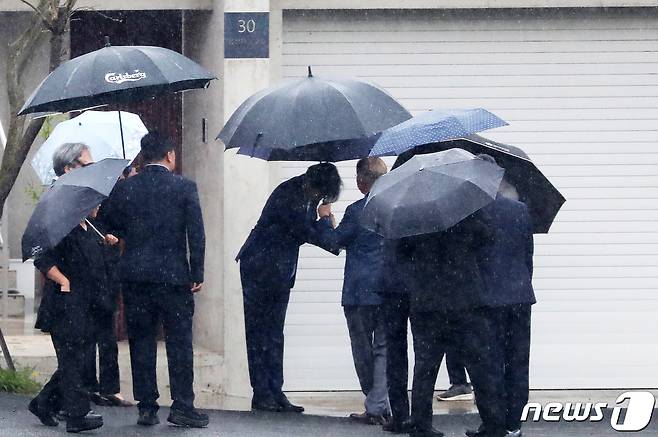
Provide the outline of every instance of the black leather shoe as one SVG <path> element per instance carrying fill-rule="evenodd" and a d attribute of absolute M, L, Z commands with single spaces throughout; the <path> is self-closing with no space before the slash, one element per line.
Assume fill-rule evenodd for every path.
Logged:
<path fill-rule="evenodd" d="M 81 417 L 71 417 L 67 418 L 66 423 L 66 431 L 70 433 L 77 433 L 81 432 L 95 429 L 99 428 L 103 426 L 103 419 L 101 415 L 89 413 L 85 416 Z"/>
<path fill-rule="evenodd" d="M 89 398 L 91 402 L 98 406 L 107 406 L 107 405 L 103 396 L 96 392 L 90 392 L 89 394 Z"/>
<path fill-rule="evenodd" d="M 187 427 L 201 428 L 206 427 L 209 423 L 209 418 L 207 414 L 201 413 L 193 408 L 187 410 L 171 409 L 167 421 L 175 425 Z"/>
<path fill-rule="evenodd" d="M 477 430 L 467 429 L 464 434 L 465 434 L 466 437 L 475 437 L 479 435 L 478 433 L 484 433 L 484 426 L 481 424 L 478 428 Z"/>
<path fill-rule="evenodd" d="M 350 413 L 349 418 L 353 421 L 361 424 L 370 425 L 385 425 L 387 422 L 383 415 L 375 415 L 364 412 L 365 413 Z"/>
<path fill-rule="evenodd" d="M 433 428 L 429 429 L 423 430 L 414 429 L 409 433 L 410 437 L 443 437 L 446 435 L 443 433 Z"/>
<path fill-rule="evenodd" d="M 273 399 L 270 398 L 266 399 L 257 399 L 253 398 L 251 403 L 251 407 L 252 411 L 256 410 L 261 411 L 276 412 L 280 412 L 284 410 L 281 405 Z"/>
<path fill-rule="evenodd" d="M 277 400 L 282 412 L 301 413 L 305 411 L 304 407 L 297 405 L 292 404 L 285 395 L 282 393 Z"/>
<path fill-rule="evenodd" d="M 59 423 L 53 413 L 45 410 L 44 408 L 40 408 L 35 398 L 29 403 L 28 410 L 40 420 L 43 425 L 53 427 L 58 426 Z"/>
<path fill-rule="evenodd" d="M 152 426 L 156 425 L 160 423 L 159 418 L 156 411 L 150 410 L 140 410 L 138 419 L 137 424 L 143 426 Z"/>
<path fill-rule="evenodd" d="M 396 421 L 392 419 L 382 426 L 383 431 L 389 432 L 395 434 L 407 434 L 411 432 L 413 428 L 411 422 L 408 420 L 401 422 Z"/>

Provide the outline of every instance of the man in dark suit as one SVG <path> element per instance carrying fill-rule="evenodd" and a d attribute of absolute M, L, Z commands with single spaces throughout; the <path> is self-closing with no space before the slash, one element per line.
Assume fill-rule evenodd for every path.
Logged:
<path fill-rule="evenodd" d="M 138 424 L 148 426 L 159 423 L 158 416 L 156 366 L 158 320 L 162 321 L 165 333 L 171 392 L 173 402 L 168 421 L 176 425 L 202 427 L 208 425 L 208 416 L 194 409 L 193 374 L 192 322 L 194 311 L 194 294 L 202 289 L 204 277 L 205 234 L 196 183 L 172 173 L 177 165 L 173 142 L 153 131 L 141 139 L 141 152 L 146 164 L 143 172 L 118 185 L 107 203 L 106 219 L 117 236 L 125 240 L 125 250 L 119 264 L 130 345 L 134 398 L 139 401 L 139 415 Z"/>
<path fill-rule="evenodd" d="M 407 433 L 412 429 L 409 420 L 409 410 L 410 406 L 408 392 L 408 329 L 410 314 L 409 292 L 407 286 L 407 282 L 403 278 L 405 274 L 405 267 L 400 265 L 403 261 L 396 258 L 394 254 L 394 243 L 386 242 L 384 247 L 385 257 L 385 273 L 383 290 L 380 294 L 382 300 L 381 309 L 383 314 L 386 344 L 386 370 L 387 390 L 391 412 L 391 419 L 382 427 L 385 431 L 396 433 Z"/>
<path fill-rule="evenodd" d="M 280 184 L 270 196 L 257 223 L 238 254 L 243 292 L 245 327 L 250 380 L 253 391 L 252 410 L 303 412 L 303 407 L 292 404 L 282 391 L 283 379 L 284 322 L 291 289 L 294 285 L 300 246 L 306 242 L 330 250 L 330 245 L 323 241 L 321 229 L 333 227 L 329 218 L 318 219 L 317 210 L 321 199 L 326 203 L 334 202 L 338 197 L 342 183 L 336 167 L 328 162 L 309 167 L 305 174 L 293 178 Z"/>
<path fill-rule="evenodd" d="M 480 276 L 476 256 L 477 250 L 490 239 L 490 230 L 482 213 L 478 212 L 445 231 L 401 239 L 398 245 L 398 258 L 407 258 L 411 266 L 410 285 L 411 324 L 414 341 L 415 362 L 412 395 L 412 407 L 413 437 L 443 436 L 442 432 L 432 429 L 432 402 L 434 386 L 442 357 L 448 347 L 454 347 L 463 358 L 472 380 L 476 395 L 476 401 L 481 418 L 487 430 L 477 434 L 478 437 L 501 437 L 506 435 L 504 419 L 505 415 L 501 397 L 503 385 L 501 365 L 499 370 L 490 349 L 493 338 L 490 322 L 483 307 L 484 284 Z"/>
<path fill-rule="evenodd" d="M 350 337 L 353 360 L 362 391 L 366 395 L 364 413 L 351 413 L 350 418 L 355 421 L 367 424 L 385 424 L 390 414 L 386 381 L 386 347 L 384 317 L 381 307 L 382 300 L 380 294 L 383 290 L 384 259 L 383 254 L 384 238 L 360 225 L 360 217 L 370 191 L 375 181 L 388 171 L 383 159 L 372 157 L 359 160 L 357 164 L 357 186 L 365 197 L 348 206 L 339 226 L 334 230 L 328 232 L 328 239 L 334 244 L 336 249 L 346 249 L 346 257 L 342 295 L 342 304 Z"/>
<path fill-rule="evenodd" d="M 496 200 L 482 210 L 488 215 L 489 223 L 495 231 L 489 245 L 482 246 L 478 255 L 478 263 L 485 286 L 484 301 L 489 310 L 496 341 L 492 345 L 497 361 L 504 365 L 504 379 L 503 404 L 506 410 L 506 427 L 510 432 L 508 436 L 521 437 L 521 413 L 528 401 L 531 312 L 531 305 L 536 303 L 532 282 L 534 244 L 531 219 L 526 205 L 502 194 L 516 191 L 508 189 L 509 183 L 504 180 Z M 495 164 L 495 159 L 487 155 L 478 156 Z M 478 435 L 473 431 L 468 431 L 466 435 Z"/>

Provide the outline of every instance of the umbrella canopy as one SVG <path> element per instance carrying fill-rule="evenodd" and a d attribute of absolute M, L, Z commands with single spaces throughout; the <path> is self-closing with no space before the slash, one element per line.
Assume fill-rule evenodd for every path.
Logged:
<path fill-rule="evenodd" d="M 504 172 L 500 167 L 476 157 L 467 151 L 459 149 L 451 149 L 443 152 L 415 155 L 405 163 L 377 180 L 370 193 L 363 211 L 361 221 L 363 226 L 387 238 L 393 239 L 442 231 L 449 228 L 493 201 L 496 197 Z"/>
<path fill-rule="evenodd" d="M 102 105 L 123 103 L 144 100 L 161 94 L 199 88 L 205 88 L 215 76 L 193 61 L 178 53 L 161 47 L 145 46 L 112 46 L 108 45 L 102 49 L 79 56 L 62 64 L 47 76 L 27 100 L 18 115 L 40 112 L 65 112 Z"/>
<path fill-rule="evenodd" d="M 318 143 L 304 146 L 300 146 L 289 150 L 284 149 L 260 147 L 242 148 L 238 148 L 238 154 L 254 157 L 269 161 L 309 161 L 336 162 L 363 158 L 368 156 L 375 140 L 379 135 L 378 133 L 371 137 L 360 138 L 330 142 Z"/>
<path fill-rule="evenodd" d="M 138 115 L 121 111 L 122 124 L 120 128 L 118 111 L 87 111 L 74 118 L 59 123 L 32 160 L 32 165 L 43 184 L 47 184 L 55 178 L 55 174 L 53 170 L 53 154 L 58 147 L 65 143 L 82 143 L 88 146 L 92 157 L 96 160 L 102 160 L 106 158 L 123 158 L 121 131 L 122 127 L 125 147 L 125 158 L 132 161 L 140 151 L 140 140 L 148 131 Z"/>
<path fill-rule="evenodd" d="M 484 153 L 492 156 L 505 171 L 505 179 L 514 185 L 519 195 L 519 200 L 527 204 L 533 223 L 533 233 L 547 233 L 565 200 L 563 196 L 522 149 L 514 146 L 496 142 L 478 135 L 471 135 L 457 140 L 427 144 L 413 149 L 399 156 L 397 164 L 404 162 L 417 154 L 432 153 L 457 147 L 468 151 L 474 154 Z"/>
<path fill-rule="evenodd" d="M 22 238 L 22 251 L 23 261 L 55 246 L 79 223 L 85 219 L 93 208 L 97 207 L 110 193 L 122 171 L 130 161 L 117 159 L 107 159 L 83 168 L 76 169 L 58 179 L 53 186 L 42 196 L 31 217 Z"/>
<path fill-rule="evenodd" d="M 434 110 L 423 113 L 395 126 L 385 130 L 376 140 L 369 155 L 373 156 L 398 155 L 414 147 L 425 144 L 453 139 L 490 129 L 507 125 L 508 123 L 486 110 L 481 108 L 473 109 L 448 109 Z"/>
<path fill-rule="evenodd" d="M 273 150 L 289 151 L 304 146 L 314 145 L 312 151 L 295 151 L 308 160 L 322 160 L 331 154 L 324 149 L 333 149 L 344 140 L 367 137 L 409 119 L 412 115 L 379 86 L 353 79 L 336 79 L 313 77 L 309 69 L 309 76 L 302 79 L 291 80 L 259 92 L 249 98 L 236 110 L 217 137 L 223 141 L 227 149 L 240 147 L 242 154 L 269 159 L 275 156 Z M 347 159 L 368 156 L 361 151 Z M 269 151 L 261 153 L 261 147 Z M 341 156 L 347 155 L 342 151 Z"/>

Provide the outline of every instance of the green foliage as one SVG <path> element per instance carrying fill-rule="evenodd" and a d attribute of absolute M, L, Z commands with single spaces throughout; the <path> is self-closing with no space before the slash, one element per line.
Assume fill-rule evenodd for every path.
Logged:
<path fill-rule="evenodd" d="M 0 368 L 0 392 L 5 392 L 23 394 L 33 394 L 38 392 L 42 386 L 33 379 L 36 375 L 33 369 L 26 368 L 22 369 L 19 369 L 15 372 L 8 369 Z"/>
<path fill-rule="evenodd" d="M 35 205 L 37 204 L 40 199 L 42 194 L 43 194 L 44 188 L 40 185 L 30 184 L 25 187 L 25 192 L 28 197 L 33 203 Z"/>
<path fill-rule="evenodd" d="M 44 140 L 48 138 L 53 131 L 56 126 L 61 122 L 69 119 L 68 114 L 54 114 L 46 117 L 44 122 L 38 135 L 38 136 Z"/>

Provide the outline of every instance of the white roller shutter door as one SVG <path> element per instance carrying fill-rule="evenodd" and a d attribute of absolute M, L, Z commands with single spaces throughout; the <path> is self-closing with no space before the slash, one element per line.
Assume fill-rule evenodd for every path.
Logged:
<path fill-rule="evenodd" d="M 539 302 L 534 308 L 531 383 L 533 388 L 583 388 L 658 387 L 658 13 L 655 9 L 633 10 L 582 10 L 548 11 L 450 11 L 306 12 L 284 13 L 282 77 L 303 76 L 309 64 L 316 75 L 356 76 L 382 85 L 414 113 L 432 108 L 485 107 L 510 122 L 510 126 L 484 133 L 494 139 L 516 145 L 527 151 L 568 200 L 549 234 L 536 236 L 535 286 Z M 287 390 L 329 390 L 358 389 L 340 299 L 344 260 L 307 245 L 301 251 L 297 284 L 292 294 L 286 326 L 285 376 Z M 346 206 L 360 197 L 355 185 L 353 160 L 340 166 L 346 188 L 336 208 L 340 218 Z M 280 164 L 275 183 L 304 172 L 306 163 Z"/>

